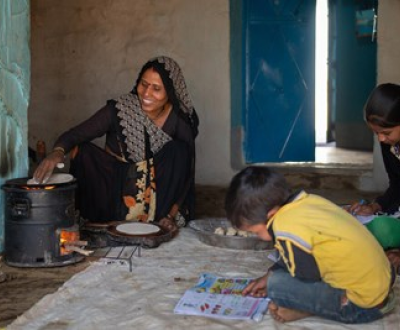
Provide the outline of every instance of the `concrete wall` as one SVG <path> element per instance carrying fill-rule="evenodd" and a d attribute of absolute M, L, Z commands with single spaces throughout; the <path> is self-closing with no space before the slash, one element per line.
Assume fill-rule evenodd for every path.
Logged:
<path fill-rule="evenodd" d="M 28 166 L 27 157 L 27 111 L 29 99 L 30 79 L 30 61 L 29 42 L 30 20 L 29 1 L 23 0 L 2 0 L 0 3 L 0 186 L 8 179 L 16 177 L 23 177 L 27 175 Z M 4 229 L 4 215 L 5 195 L 3 191 L 0 192 L 0 253 L 3 249 Z"/>
<path fill-rule="evenodd" d="M 230 109 L 229 44 L 229 0 L 223 0 L 111 0 L 70 0 L 66 1 L 36 0 L 31 2 L 32 26 L 32 90 L 29 111 L 29 145 L 35 148 L 37 140 L 44 140 L 49 149 L 60 133 L 88 117 L 105 104 L 106 100 L 127 92 L 132 88 L 140 68 L 149 58 L 162 54 L 173 57 L 181 66 L 187 81 L 189 90 L 200 118 L 200 131 L 197 141 L 197 183 L 221 185 L 227 184 L 233 173 L 230 166 Z"/>

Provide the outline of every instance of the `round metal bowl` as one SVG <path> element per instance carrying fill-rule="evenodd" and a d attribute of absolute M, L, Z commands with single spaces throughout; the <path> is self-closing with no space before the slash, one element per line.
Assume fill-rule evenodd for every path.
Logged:
<path fill-rule="evenodd" d="M 208 245 L 224 248 L 240 250 L 266 250 L 273 249 L 273 245 L 272 242 L 264 241 L 255 236 L 241 237 L 243 236 L 228 236 L 215 234 L 214 232 L 216 228 L 221 227 L 226 229 L 232 227 L 227 219 L 223 218 L 205 218 L 207 219 L 191 220 L 188 225 L 196 234 L 200 241 Z"/>

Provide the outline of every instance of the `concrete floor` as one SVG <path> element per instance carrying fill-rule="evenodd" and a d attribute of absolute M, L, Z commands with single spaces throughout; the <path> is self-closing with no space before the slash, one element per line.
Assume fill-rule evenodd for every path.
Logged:
<path fill-rule="evenodd" d="M 320 195 L 340 205 L 349 204 L 361 199 L 372 200 L 382 192 L 364 192 L 357 189 L 359 185 L 360 176 L 365 175 L 372 172 L 373 164 L 373 155 L 372 151 L 362 151 L 336 148 L 334 143 L 322 145 L 318 145 L 315 151 L 316 161 L 312 163 L 265 164 L 284 174 L 293 189 L 304 189 L 308 192 Z M 199 218 L 203 217 L 214 216 L 224 217 L 224 198 L 226 191 L 226 187 L 204 186 L 197 186 L 197 202 L 196 213 Z"/>
<path fill-rule="evenodd" d="M 360 165 L 367 166 L 372 169 L 373 159 L 373 151 L 362 151 L 339 148 L 336 148 L 335 143 L 328 143 L 330 144 L 318 145 L 315 150 L 315 162 L 321 164 L 339 164 Z"/>
<path fill-rule="evenodd" d="M 4 280 L 0 282 L 0 327 L 4 327 L 13 322 L 13 320 L 30 308 L 43 297 L 54 292 L 66 281 L 72 276 L 86 268 L 94 258 L 86 258 L 83 262 L 69 266 L 54 268 L 20 268 L 10 267 L 0 260 L 0 273 L 3 273 Z M 226 187 L 203 186 L 197 186 L 197 211 L 196 209 L 197 218 L 218 217 L 224 217 L 224 200 Z M 353 189 L 321 189 L 309 187 L 306 191 L 319 194 L 339 204 L 345 204 L 360 198 L 372 198 L 374 194 L 368 194 L 359 192 Z M 301 185 L 301 174 L 297 175 L 292 175 L 291 180 L 295 177 L 299 185 Z M 305 183 L 310 183 L 306 179 Z"/>
<path fill-rule="evenodd" d="M 197 201 L 196 212 L 197 218 L 214 217 L 225 217 L 224 206 L 224 198 L 226 191 L 226 187 L 202 186 L 198 186 L 196 191 L 197 195 Z M 361 192 L 352 188 L 348 189 L 331 189 L 325 188 L 323 189 L 310 187 L 305 189 L 308 193 L 318 194 L 340 205 L 350 204 L 351 203 L 361 199 L 368 200 L 374 199 L 377 195 L 377 193 L 371 192 Z"/>

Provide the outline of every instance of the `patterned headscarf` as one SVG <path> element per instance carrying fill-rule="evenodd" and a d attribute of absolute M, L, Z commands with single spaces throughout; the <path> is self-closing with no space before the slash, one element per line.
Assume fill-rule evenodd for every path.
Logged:
<path fill-rule="evenodd" d="M 117 117 L 121 118 L 120 124 L 123 128 L 122 134 L 125 136 L 125 141 L 129 155 L 129 159 L 136 162 L 146 159 L 145 144 L 145 131 L 148 133 L 150 141 L 150 147 L 153 154 L 157 153 L 166 143 L 172 140 L 172 138 L 152 122 L 142 110 L 137 94 L 136 87 L 144 72 L 149 68 L 153 68 L 160 74 L 169 97 L 177 100 L 180 111 L 187 117 L 193 130 L 197 132 L 198 119 L 191 100 L 189 96 L 184 78 L 181 70 L 178 64 L 171 58 L 165 56 L 161 56 L 149 60 L 142 68 L 135 87 L 131 93 L 123 95 L 117 99 L 116 108 L 120 110 Z"/>
<path fill-rule="evenodd" d="M 180 67 L 171 57 L 161 56 L 153 59 L 160 63 L 163 63 L 166 71 L 169 73 L 169 77 L 172 81 L 176 96 L 180 102 L 181 110 L 185 113 L 192 115 L 194 111 L 194 108 L 190 97 L 189 96 L 184 78 Z"/>

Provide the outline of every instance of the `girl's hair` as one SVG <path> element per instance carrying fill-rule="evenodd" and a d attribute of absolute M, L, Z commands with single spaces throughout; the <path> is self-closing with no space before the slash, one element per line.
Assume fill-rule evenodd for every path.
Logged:
<path fill-rule="evenodd" d="M 377 86 L 370 95 L 364 107 L 364 118 L 366 122 L 385 128 L 395 127 L 400 125 L 400 85 L 390 83 L 386 83 Z"/>
<path fill-rule="evenodd" d="M 275 207 L 284 205 L 290 196 L 290 190 L 286 181 L 282 175 L 275 172 L 266 167 L 251 166 L 243 170 L 234 176 L 228 189 L 225 201 L 225 208 L 228 218 L 234 227 L 241 228 L 244 224 L 253 225 L 267 222 L 267 213 Z"/>

